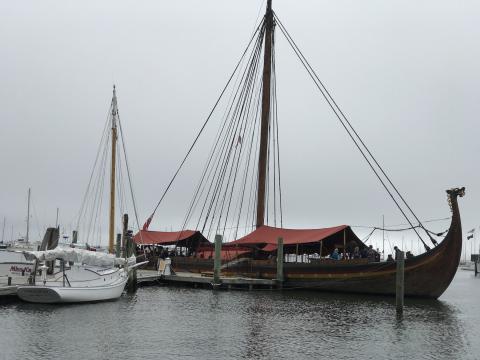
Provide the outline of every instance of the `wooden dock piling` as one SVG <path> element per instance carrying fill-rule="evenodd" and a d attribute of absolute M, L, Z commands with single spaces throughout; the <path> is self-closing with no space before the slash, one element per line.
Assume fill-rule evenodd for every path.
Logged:
<path fill-rule="evenodd" d="M 280 237 L 277 240 L 277 259 L 276 257 L 277 265 L 277 275 L 276 277 L 278 289 L 283 287 L 284 275 L 283 268 L 284 260 L 283 243 L 283 239 L 284 238 Z"/>
<path fill-rule="evenodd" d="M 135 254 L 133 243 L 133 239 L 129 236 L 128 229 L 128 223 L 129 219 L 128 214 L 124 214 L 123 219 L 123 232 L 122 237 L 125 248 L 123 249 L 125 258 L 127 258 Z M 128 280 L 126 288 L 129 293 L 135 292 L 137 288 L 137 271 L 138 270 L 134 269 L 128 272 Z"/>
<path fill-rule="evenodd" d="M 220 284 L 220 278 L 221 258 L 221 257 L 222 236 L 217 234 L 216 236 L 215 234 L 215 247 L 214 268 L 213 280 L 215 286 L 216 285 Z"/>
<path fill-rule="evenodd" d="M 122 235 L 121 234 L 117 234 L 116 242 L 116 246 L 115 251 L 116 257 L 121 257 L 121 239 Z"/>
<path fill-rule="evenodd" d="M 396 256 L 396 311 L 399 316 L 403 313 L 404 299 L 404 252 L 397 249 Z"/>

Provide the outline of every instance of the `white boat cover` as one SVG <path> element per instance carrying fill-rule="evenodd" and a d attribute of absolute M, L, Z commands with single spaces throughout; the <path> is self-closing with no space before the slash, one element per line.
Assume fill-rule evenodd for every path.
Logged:
<path fill-rule="evenodd" d="M 111 254 L 97 252 L 75 248 L 55 248 L 55 249 L 43 251 L 22 251 L 27 260 L 52 261 L 56 259 L 61 259 L 65 261 L 70 261 L 83 264 L 95 266 L 113 266 L 118 265 L 122 266 L 126 264 L 130 265 L 135 263 L 136 261 L 134 256 L 127 259 L 123 258 L 117 258 L 115 255 Z"/>

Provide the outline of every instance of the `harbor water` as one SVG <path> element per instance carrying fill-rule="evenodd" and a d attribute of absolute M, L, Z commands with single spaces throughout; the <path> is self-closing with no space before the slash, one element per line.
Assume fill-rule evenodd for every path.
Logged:
<path fill-rule="evenodd" d="M 472 271 L 459 270 L 449 289 L 436 301 L 406 299 L 403 317 L 396 317 L 394 298 L 299 291 L 219 291 L 174 287 L 144 287 L 113 302 L 72 305 L 44 305 L 23 303 L 17 300 L 0 303 L 0 359 L 7 359 L 285 359 L 480 359 L 480 277 L 475 278 Z"/>

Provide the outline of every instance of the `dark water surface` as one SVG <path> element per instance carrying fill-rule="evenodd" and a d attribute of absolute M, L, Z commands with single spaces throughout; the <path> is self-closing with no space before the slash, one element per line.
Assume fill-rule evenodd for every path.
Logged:
<path fill-rule="evenodd" d="M 186 288 L 149 287 L 141 288 L 133 295 L 126 295 L 116 302 L 76 305 L 45 305 L 29 304 L 18 301 L 0 304 L 0 359 L 175 359 L 179 358 L 202 359 L 312 359 L 316 358 L 335 359 L 480 359 L 480 277 L 475 278 L 472 272 L 459 270 L 449 289 L 438 301 L 406 300 L 403 319 L 397 319 L 393 298 L 373 297 L 292 291 L 222 291 L 218 292 Z"/>

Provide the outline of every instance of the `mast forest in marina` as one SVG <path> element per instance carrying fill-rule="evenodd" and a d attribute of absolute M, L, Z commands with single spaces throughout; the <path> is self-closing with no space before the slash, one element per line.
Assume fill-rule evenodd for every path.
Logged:
<path fill-rule="evenodd" d="M 272 8 L 272 1 L 268 0 L 265 14 L 206 121 L 141 231 L 135 237 L 137 244 L 153 244 L 176 247 L 183 256 L 176 256 L 171 260 L 174 270 L 192 272 L 212 271 L 213 267 L 213 244 L 207 240 L 218 234 L 233 241 L 222 244 L 222 276 L 236 275 L 265 279 L 277 279 L 277 255 L 285 254 L 282 280 L 284 287 L 393 295 L 395 291 L 396 262 L 379 261 L 378 254 L 368 248 L 347 225 L 316 229 L 287 229 L 283 227 L 283 208 L 280 165 L 279 127 L 277 106 L 275 56 L 275 28 L 279 29 L 334 115 L 407 222 L 426 251 L 422 254 L 408 258 L 405 262 L 405 296 L 438 298 L 450 284 L 459 263 L 462 245 L 461 224 L 457 198 L 464 195 L 464 187 L 446 191 L 452 215 L 450 227 L 445 233 L 435 234 L 424 226 L 333 98 Z M 160 232 L 147 230 L 153 217 L 175 180 L 227 90 L 231 90 L 231 96 L 227 103 L 216 141 L 213 145 L 181 227 L 178 232 Z M 364 253 L 368 251 L 369 257 L 356 257 L 354 253 Z M 278 238 L 283 238 L 283 248 L 278 248 Z M 338 255 L 327 257 L 336 249 L 340 251 Z M 241 235 L 242 229 L 252 229 Z"/>

